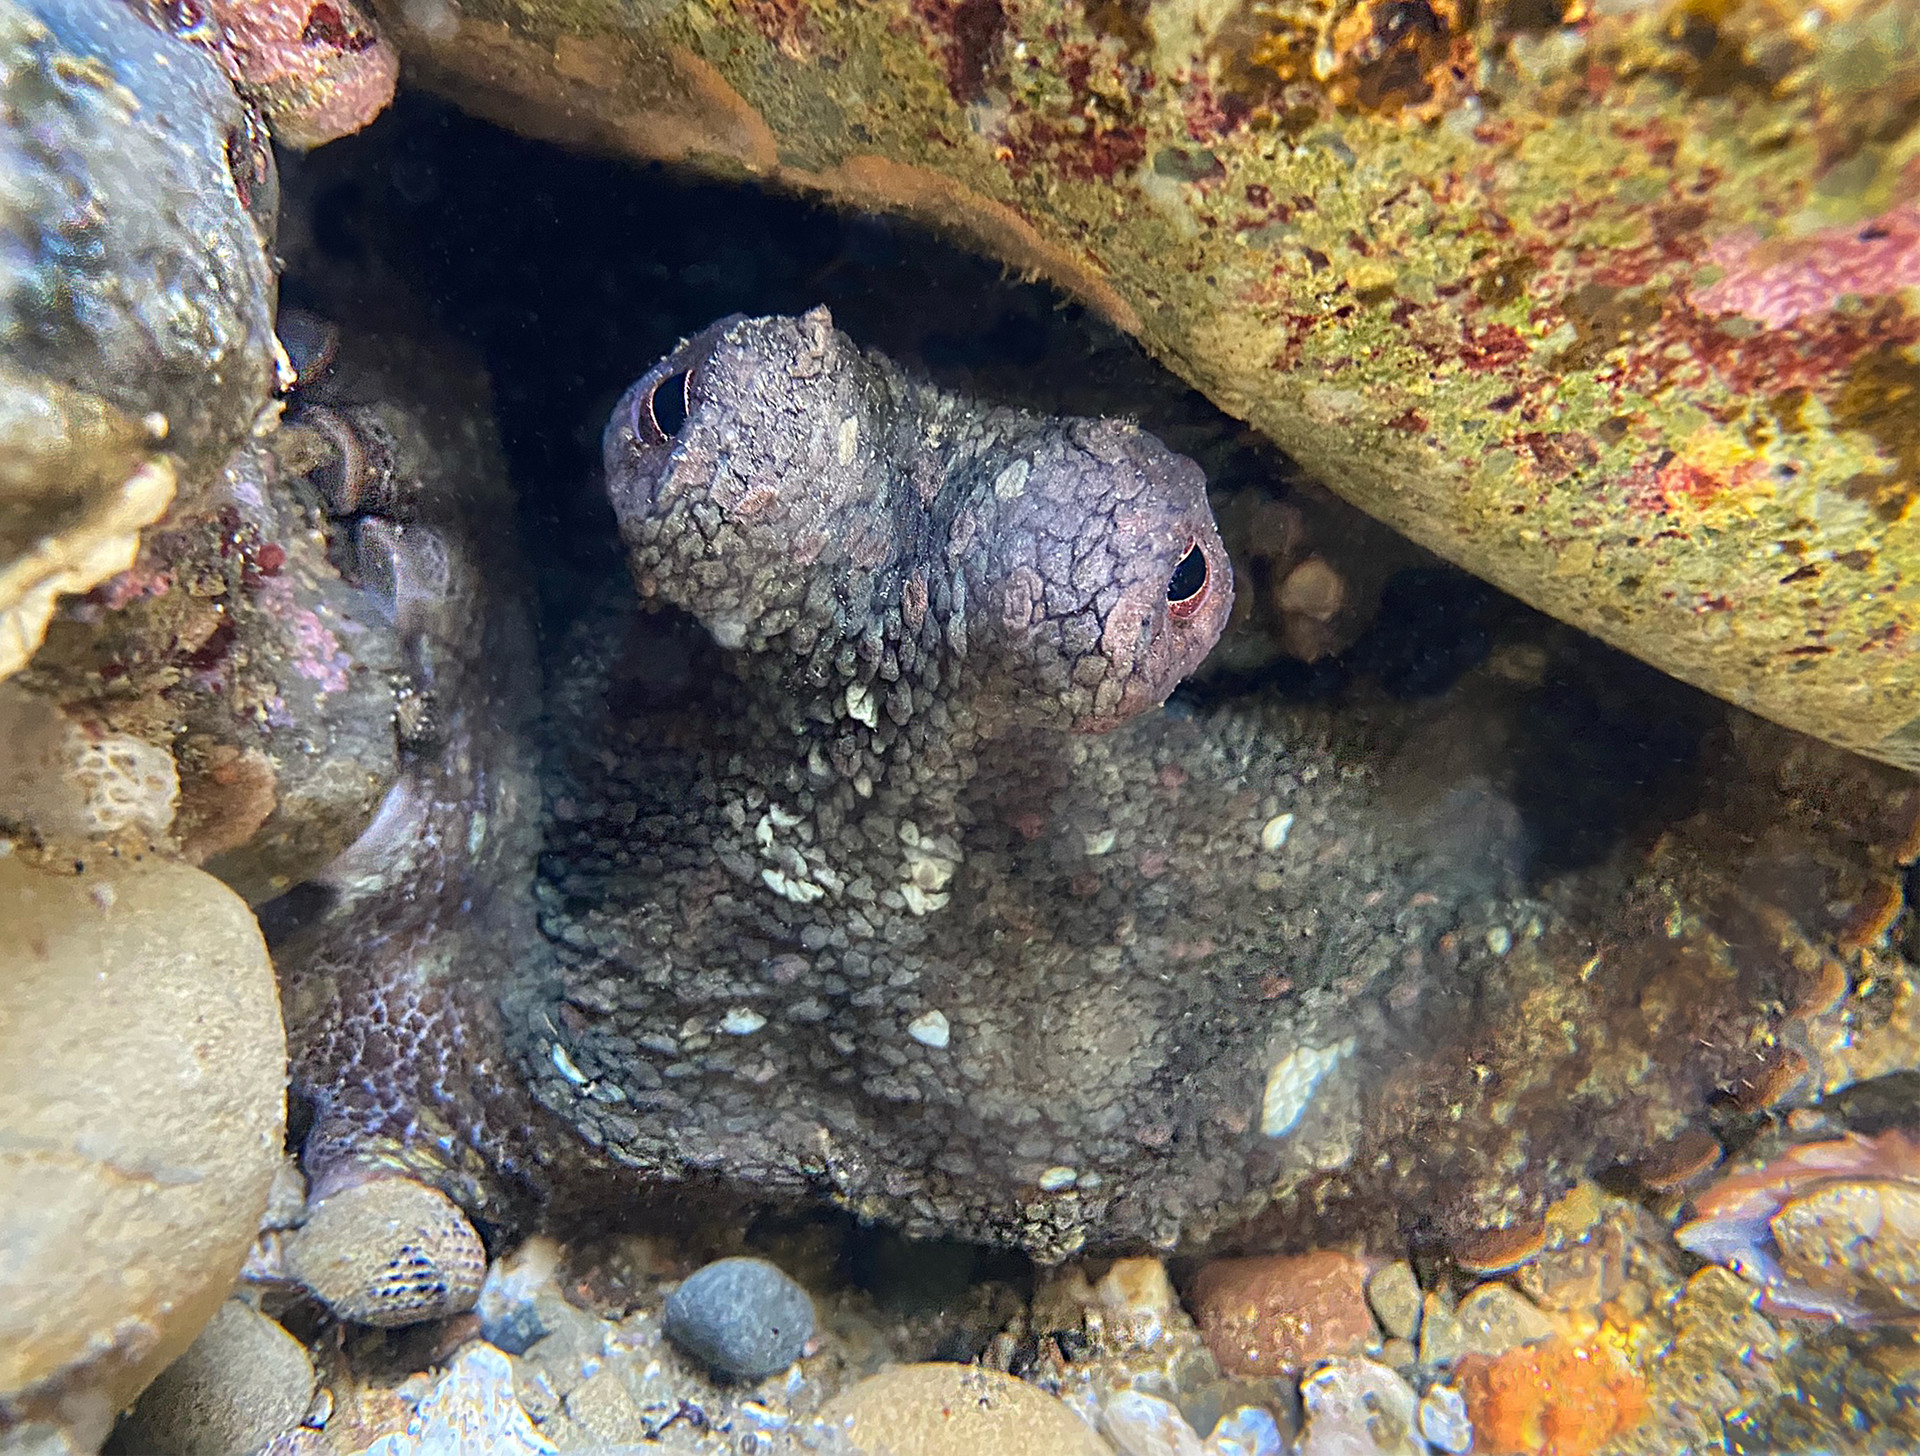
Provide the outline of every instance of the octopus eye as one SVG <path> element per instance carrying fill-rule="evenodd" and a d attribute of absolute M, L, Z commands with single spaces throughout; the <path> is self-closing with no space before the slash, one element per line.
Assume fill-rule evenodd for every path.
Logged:
<path fill-rule="evenodd" d="M 691 407 L 692 369 L 687 369 L 668 375 L 657 383 L 643 402 L 647 422 L 663 441 L 674 438 L 685 423 Z M 645 433 L 636 428 L 636 434 Z"/>
<path fill-rule="evenodd" d="M 1173 571 L 1166 588 L 1166 596 L 1171 614 L 1177 619 L 1182 620 L 1192 617 L 1206 600 L 1210 582 L 1210 573 L 1207 558 L 1200 545 L 1194 542 Z"/>

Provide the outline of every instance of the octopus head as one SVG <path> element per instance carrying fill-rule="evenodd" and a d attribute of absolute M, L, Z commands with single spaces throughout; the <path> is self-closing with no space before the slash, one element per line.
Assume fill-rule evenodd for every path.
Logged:
<path fill-rule="evenodd" d="M 684 343 L 640 379 L 617 406 L 603 440 L 609 490 L 643 596 L 660 596 L 692 612 L 727 649 L 812 651 L 818 643 L 894 642 L 899 676 L 921 675 L 943 693 L 969 681 L 986 716 L 1017 724 L 1102 732 L 1163 701 L 1217 641 L 1232 606 L 1232 575 L 1197 466 L 1127 421 L 1049 418 L 968 401 L 911 380 L 834 329 L 825 308 L 795 318 L 725 319 Z"/>
<path fill-rule="evenodd" d="M 974 538 L 958 569 L 969 579 L 969 599 L 978 603 L 975 635 L 989 645 L 996 667 L 1014 691 L 1006 695 L 1023 723 L 1105 732 L 1164 700 L 1212 649 L 1227 621 L 1233 601 L 1232 569 L 1208 504 L 1200 468 L 1128 422 L 1069 420 L 998 475 L 968 508 L 981 518 L 977 528 L 963 521 L 955 536 Z"/>

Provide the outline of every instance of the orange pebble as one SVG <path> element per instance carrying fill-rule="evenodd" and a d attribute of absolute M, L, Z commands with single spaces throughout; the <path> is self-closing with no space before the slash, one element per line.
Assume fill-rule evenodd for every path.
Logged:
<path fill-rule="evenodd" d="M 1475 1456 L 1590 1456 L 1610 1439 L 1638 1424 L 1645 1412 L 1644 1380 L 1621 1355 L 1605 1344 L 1573 1344 L 1558 1338 L 1541 1345 L 1519 1347 L 1496 1359 L 1471 1355 L 1460 1361 L 1456 1373 L 1475 1430 Z"/>

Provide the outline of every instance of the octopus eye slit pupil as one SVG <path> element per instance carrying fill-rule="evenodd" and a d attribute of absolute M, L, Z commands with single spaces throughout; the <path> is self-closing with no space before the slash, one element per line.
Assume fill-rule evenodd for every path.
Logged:
<path fill-rule="evenodd" d="M 1177 616 L 1191 615 L 1199 606 L 1209 585 L 1209 569 L 1206 555 L 1198 542 L 1194 542 L 1176 566 L 1167 583 L 1166 598 L 1170 607 Z"/>
<path fill-rule="evenodd" d="M 685 423 L 690 410 L 691 370 L 681 370 L 662 379 L 648 395 L 647 407 L 655 428 L 661 435 L 670 439 L 676 436 Z"/>

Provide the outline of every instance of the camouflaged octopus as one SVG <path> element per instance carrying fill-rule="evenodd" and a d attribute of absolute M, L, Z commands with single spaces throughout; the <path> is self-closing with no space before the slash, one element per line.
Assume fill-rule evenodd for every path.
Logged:
<path fill-rule="evenodd" d="M 399 785 L 354 849 L 272 913 L 315 1208 L 365 1187 L 431 1186 L 493 1224 L 522 1221 L 536 1200 L 625 1205 L 646 1188 L 719 1186 L 757 1198 L 826 1198 L 912 1233 L 994 1241 L 1057 1259 L 1088 1243 L 1173 1246 L 1281 1209 L 1289 1239 L 1462 1234 L 1531 1217 L 1583 1170 L 1638 1156 L 1744 1074 L 1764 1009 L 1790 997 L 1785 962 L 1738 956 L 1670 908 L 1724 897 L 1715 850 L 1669 834 L 1652 869 L 1610 882 L 1605 975 L 1591 908 L 1563 917 L 1517 890 L 1518 817 L 1483 765 L 1439 744 L 1500 747 L 1507 729 L 1457 706 L 1332 713 L 1250 694 L 1203 710 L 1159 707 L 1213 644 L 1231 607 L 1232 578 L 1197 467 L 1127 423 L 1047 418 L 946 394 L 852 344 L 821 309 L 800 318 L 728 319 L 680 346 L 629 390 L 606 429 L 606 476 L 632 579 L 587 602 L 549 655 L 545 716 L 498 503 L 387 502 L 355 528 L 360 574 L 385 592 L 415 664 Z M 1785 809 L 1742 788 L 1751 747 L 1734 741 L 1724 821 L 1751 846 Z"/>

